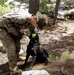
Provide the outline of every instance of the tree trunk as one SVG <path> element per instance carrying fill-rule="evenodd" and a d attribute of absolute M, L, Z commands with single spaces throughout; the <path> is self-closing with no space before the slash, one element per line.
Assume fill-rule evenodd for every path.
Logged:
<path fill-rule="evenodd" d="M 54 25 L 57 19 L 58 12 L 60 1 L 61 0 L 57 0 L 56 3 L 55 10 L 55 14 L 53 22 L 53 26 Z"/>
<path fill-rule="evenodd" d="M 29 0 L 29 13 L 30 13 L 34 15 L 36 15 L 36 14 L 39 9 L 39 0 Z"/>

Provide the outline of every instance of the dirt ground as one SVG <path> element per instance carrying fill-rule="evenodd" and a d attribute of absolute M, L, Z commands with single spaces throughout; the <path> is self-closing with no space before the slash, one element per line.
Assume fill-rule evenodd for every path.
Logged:
<path fill-rule="evenodd" d="M 47 26 L 45 26 L 43 35 L 44 34 L 48 34 L 43 38 L 47 38 L 45 37 L 49 38 L 46 43 L 45 45 L 44 43 L 44 48 L 48 51 L 49 55 L 49 56 L 53 53 L 59 57 L 55 59 L 57 60 L 52 60 L 49 58 L 48 57 L 49 62 L 48 65 L 44 66 L 44 63 L 36 63 L 33 67 L 32 69 L 34 70 L 38 70 L 36 69 L 40 70 L 43 69 L 49 72 L 50 74 L 51 75 L 74 75 L 74 20 L 70 21 L 71 20 L 67 21 L 62 21 L 54 26 L 54 27 L 52 30 L 50 26 L 45 27 Z M 6 54 L 1 50 L 2 48 L 0 50 L 1 55 L 0 53 L 0 74 L 6 73 L 8 73 L 9 69 L 8 68 L 8 63 L 5 63 L 8 61 L 6 57 Z M 70 51 L 70 56 L 71 57 L 67 58 L 62 57 L 62 53 L 66 51 Z M 23 69 L 23 71 L 28 70 L 28 68 L 31 62 L 30 57 L 28 63 L 29 64 L 27 64 L 25 69 Z M 18 66 L 23 64 L 24 61 L 20 61 L 16 64 L 18 64 Z M 49 35 L 53 36 L 50 38 Z M 46 41 L 42 42 L 43 43 Z M 5 74 L 7 75 L 9 74 Z"/>

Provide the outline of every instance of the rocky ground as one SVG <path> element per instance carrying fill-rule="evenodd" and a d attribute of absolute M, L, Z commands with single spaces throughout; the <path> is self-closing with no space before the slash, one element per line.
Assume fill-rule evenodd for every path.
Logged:
<path fill-rule="evenodd" d="M 44 70 L 43 69 L 49 72 L 50 74 L 51 75 L 74 75 L 74 70 L 73 72 L 74 68 L 74 20 L 70 21 L 71 20 L 67 21 L 57 21 L 57 23 L 54 27 L 50 26 L 52 27 L 48 26 L 45 26 L 43 30 L 39 30 L 38 35 L 39 33 L 40 43 L 43 44 L 44 48 L 48 51 L 49 55 L 49 62 L 48 65 L 44 66 L 43 63 L 36 63 L 33 68 L 33 70 L 38 70 L 36 69 L 40 70 Z M 5 49 L 2 45 L 1 43 L 0 50 L 0 71 L 1 75 L 3 73 L 5 73 L 9 71 L 8 66 L 7 60 L 8 61 L 6 56 Z M 25 52 L 27 44 L 28 44 L 29 40 L 27 36 L 23 36 L 23 39 L 21 41 L 21 49 Z M 26 70 L 28 70 L 28 68 L 30 64 L 31 60 L 29 59 L 28 63 L 25 69 L 23 69 L 23 71 Z M 52 58 L 54 57 L 51 57 L 52 53 L 53 54 L 57 57 L 56 58 L 52 60 L 53 59 L 50 59 L 50 57 Z M 24 61 L 20 61 L 16 64 L 20 65 L 23 64 Z M 67 52 L 66 55 L 63 55 L 63 52 Z M 24 55 L 25 57 L 25 54 Z"/>

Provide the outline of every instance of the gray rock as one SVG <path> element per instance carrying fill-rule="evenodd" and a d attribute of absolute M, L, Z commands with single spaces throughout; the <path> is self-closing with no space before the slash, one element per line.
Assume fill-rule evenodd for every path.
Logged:
<path fill-rule="evenodd" d="M 58 16 L 57 17 L 58 19 L 64 19 L 67 18 L 68 19 L 69 16 L 71 18 L 73 19 L 74 17 L 72 17 L 74 15 L 74 9 L 70 9 L 70 10 L 62 10 L 62 9 L 58 11 Z M 71 17 L 70 16 L 71 16 Z"/>
<path fill-rule="evenodd" d="M 29 70 L 31 71 L 26 71 L 21 74 L 23 75 L 51 75 L 45 70 Z"/>

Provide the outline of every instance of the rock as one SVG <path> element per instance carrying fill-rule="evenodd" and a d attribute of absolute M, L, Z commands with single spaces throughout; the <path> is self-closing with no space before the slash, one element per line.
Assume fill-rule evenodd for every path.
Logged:
<path fill-rule="evenodd" d="M 74 19 L 74 9 L 66 10 L 62 10 L 62 9 L 58 11 L 58 15 L 57 18 L 60 19 L 66 19 L 64 18 L 70 19 Z"/>
<path fill-rule="evenodd" d="M 28 71 L 22 72 L 22 75 L 51 75 L 45 70 L 32 70 Z"/>
<path fill-rule="evenodd" d="M 69 0 L 68 2 L 67 0 L 66 6 L 71 7 L 71 6 L 74 7 L 74 0 Z"/>
<path fill-rule="evenodd" d="M 59 40 L 60 39 L 58 35 L 57 37 L 57 34 L 53 34 L 47 31 L 43 30 L 44 31 L 40 31 L 39 34 L 39 40 L 40 44 L 49 44 L 49 42 L 52 42 L 54 40 Z"/>
<path fill-rule="evenodd" d="M 74 16 L 74 9 L 69 9 L 71 10 L 66 11 L 64 15 L 66 18 L 68 16 L 70 20 L 72 18 L 73 20 Z"/>
<path fill-rule="evenodd" d="M 4 46 L 3 45 L 1 41 L 0 42 L 0 47 Z"/>
<path fill-rule="evenodd" d="M 74 0 L 72 1 L 68 1 L 65 3 L 61 2 L 59 8 L 58 14 L 57 18 L 62 20 L 66 19 L 70 19 L 74 20 Z"/>

